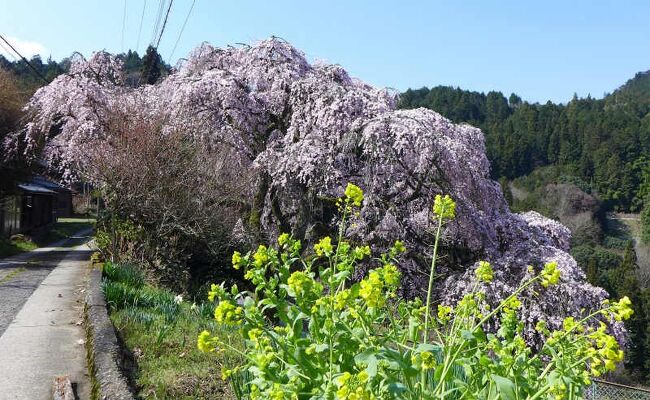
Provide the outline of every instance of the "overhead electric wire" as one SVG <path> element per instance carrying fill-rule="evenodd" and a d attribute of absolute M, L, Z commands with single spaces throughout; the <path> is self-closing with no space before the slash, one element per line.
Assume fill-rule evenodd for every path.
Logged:
<path fill-rule="evenodd" d="M 0 39 L 6 43 L 11 49 L 15 53 L 35 72 L 35 74 L 47 84 L 51 83 L 50 82 L 50 81 L 45 78 L 41 73 L 41 72 L 36 69 L 21 53 L 17 51 L 14 47 L 5 37 L 0 34 Z"/>
<path fill-rule="evenodd" d="M 123 20 L 122 24 L 121 41 L 121 50 L 123 53 L 124 49 L 124 45 L 125 27 L 126 22 L 127 4 L 127 0 L 124 0 Z"/>
<path fill-rule="evenodd" d="M 158 39 L 154 48 L 158 48 L 160 41 L 164 32 L 169 15 L 173 2 L 173 0 L 170 0 L 162 27 L 159 34 Z"/>
<path fill-rule="evenodd" d="M 156 16 L 156 20 L 154 25 L 150 43 L 151 46 L 154 46 L 154 44 L 158 35 L 160 23 L 162 18 L 162 16 L 164 9 L 165 0 L 159 0 L 158 10 Z"/>
<path fill-rule="evenodd" d="M 1 41 L 0 43 L 0 47 L 5 51 L 7 55 L 11 57 L 17 62 L 18 62 L 18 58 L 12 53 L 10 49 L 8 49 Z"/>
<path fill-rule="evenodd" d="M 141 35 L 142 30 L 143 22 L 144 17 L 146 8 L 147 0 L 144 0 L 143 9 L 142 9 L 140 25 L 139 27 L 137 41 L 135 49 L 136 53 L 137 52 L 139 48 L 139 46 Z"/>
<path fill-rule="evenodd" d="M 193 0 L 190 8 L 182 26 L 176 41 L 173 47 L 170 55 L 168 61 L 168 63 L 170 63 L 181 37 L 183 33 L 190 16 L 195 4 L 196 0 Z"/>

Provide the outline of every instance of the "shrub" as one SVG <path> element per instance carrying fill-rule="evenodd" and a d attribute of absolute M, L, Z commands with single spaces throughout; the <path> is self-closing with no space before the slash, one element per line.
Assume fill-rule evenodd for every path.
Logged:
<path fill-rule="evenodd" d="M 614 236 L 606 236 L 603 241 L 603 245 L 608 248 L 620 250 L 624 250 L 627 244 L 628 240 L 624 239 Z"/>
<path fill-rule="evenodd" d="M 216 301 L 215 318 L 218 324 L 238 328 L 245 340 L 244 351 L 230 346 L 227 339 L 204 330 L 198 337 L 198 348 L 207 352 L 231 351 L 240 355 L 245 363 L 221 371 L 224 379 L 232 377 L 240 398 L 302 399 L 311 398 L 365 399 L 484 398 L 546 398 L 552 395 L 575 397 L 592 378 L 612 369 L 624 357 L 615 338 L 607 333 L 607 325 L 594 323 L 599 318 L 626 319 L 631 313 L 628 298 L 612 303 L 605 302 L 600 309 L 565 319 L 561 329 L 550 331 L 543 320 L 535 327 L 545 338 L 545 343 L 536 351 L 522 338 L 523 324 L 518 311 L 523 303 L 517 296 L 530 286 L 540 291 L 558 282 L 560 274 L 556 263 L 549 263 L 537 274 L 529 267 L 529 278 L 512 294 L 493 308 L 486 302 L 483 290 L 493 282 L 494 274 L 489 263 L 481 262 L 475 272 L 478 279 L 475 287 L 454 306 L 440 304 L 432 311 L 431 291 L 435 273 L 438 243 L 444 223 L 455 217 L 455 203 L 448 197 L 437 196 L 433 209 L 438 225 L 433 251 L 428 292 L 425 303 L 419 299 L 404 301 L 396 297 L 401 275 L 395 265 L 405 246 L 399 241 L 385 254 L 373 258 L 369 247 L 352 245 L 344 239 L 346 220 L 352 217 L 363 200 L 363 192 L 349 184 L 345 196 L 339 203 L 343 215 L 337 241 L 325 236 L 314 247 L 314 255 L 302 257 L 302 243 L 283 233 L 278 239 L 278 249 L 260 245 L 257 250 L 243 255 L 235 251 L 232 258 L 233 268 L 245 270 L 245 276 L 256 288 L 252 292 L 212 285 L 208 300 Z M 351 278 L 362 262 L 375 265 L 360 282 L 353 282 Z M 500 327 L 495 332 L 487 329 L 488 323 L 495 323 Z"/>

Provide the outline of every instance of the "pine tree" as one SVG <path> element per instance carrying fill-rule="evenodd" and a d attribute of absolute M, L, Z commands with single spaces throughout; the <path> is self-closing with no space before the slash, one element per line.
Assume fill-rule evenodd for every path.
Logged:
<path fill-rule="evenodd" d="M 161 57 L 154 47 L 150 46 L 146 50 L 146 55 L 142 58 L 142 68 L 141 73 L 143 81 L 149 84 L 154 84 L 157 82 L 161 75 L 162 60 Z"/>
<path fill-rule="evenodd" d="M 646 365 L 646 361 L 650 356 L 650 348 L 648 348 L 648 323 L 644 298 L 637 276 L 637 257 L 634 248 L 634 243 L 631 239 L 626 246 L 623 259 L 616 272 L 617 280 L 615 289 L 617 297 L 628 296 L 631 300 L 634 313 L 632 316 L 625 324 L 629 334 L 629 340 L 625 363 L 626 368 L 645 377 L 649 372 Z"/>
<path fill-rule="evenodd" d="M 591 256 L 588 261 L 586 270 L 586 274 L 588 282 L 594 285 L 600 286 L 600 275 L 598 269 L 597 257 Z"/>
<path fill-rule="evenodd" d="M 512 207 L 513 201 L 513 195 L 511 190 L 510 187 L 508 179 L 504 177 L 499 178 L 499 183 L 505 199 L 509 206 Z"/>

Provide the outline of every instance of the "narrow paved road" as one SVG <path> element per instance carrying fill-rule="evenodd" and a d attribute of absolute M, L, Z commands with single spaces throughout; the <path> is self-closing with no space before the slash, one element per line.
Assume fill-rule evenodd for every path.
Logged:
<path fill-rule="evenodd" d="M 83 294 L 91 250 L 87 244 L 91 231 L 87 230 L 49 247 L 0 260 L 0 400 L 8 399 L 43 400 L 52 398 L 52 382 L 56 376 L 68 375 L 76 388 L 79 399 L 88 399 L 90 388 L 85 358 L 84 333 L 82 324 Z"/>
<path fill-rule="evenodd" d="M 86 252 L 75 251 L 71 256 L 72 248 L 88 241 L 91 230 L 80 232 L 71 238 L 53 244 L 49 247 L 41 248 L 36 250 L 0 260 L 0 337 L 29 297 L 39 285 L 62 260 L 67 257 L 73 257 L 77 259 L 88 259 L 90 250 Z"/>

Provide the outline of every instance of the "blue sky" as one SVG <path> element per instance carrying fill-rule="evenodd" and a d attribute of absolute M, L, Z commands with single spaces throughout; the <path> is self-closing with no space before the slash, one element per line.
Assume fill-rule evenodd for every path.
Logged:
<path fill-rule="evenodd" d="M 403 89 L 422 86 L 451 85 L 479 91 L 499 90 L 507 94 L 514 92 L 528 100 L 565 102 L 574 95 L 600 97 L 618 87 L 637 72 L 650 69 L 650 1 L 402 1 L 360 0 L 296 1 L 280 0 L 238 1 L 196 0 L 195 6 L 171 63 L 205 40 L 217 46 L 240 43 L 249 43 L 274 35 L 284 38 L 306 53 L 310 60 L 318 59 L 340 64 L 354 76 L 374 85 Z M 27 53 L 40 52 L 58 59 L 77 51 L 87 55 L 101 48 L 116 53 L 136 46 L 144 0 L 126 0 L 126 20 L 123 41 L 122 31 L 125 2 L 121 0 L 0 0 L 0 33 L 8 37 Z M 164 59 L 168 61 L 192 0 L 174 0 L 159 50 Z M 159 0 L 147 0 L 138 51 L 143 51 L 151 40 Z"/>

